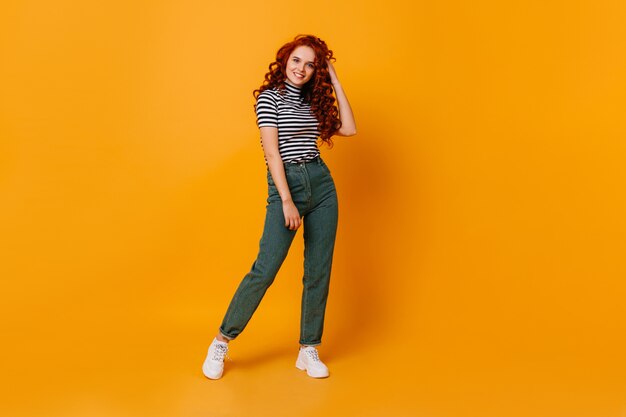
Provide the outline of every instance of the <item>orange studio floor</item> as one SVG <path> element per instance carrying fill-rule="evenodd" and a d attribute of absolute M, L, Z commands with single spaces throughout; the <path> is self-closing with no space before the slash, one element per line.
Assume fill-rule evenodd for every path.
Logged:
<path fill-rule="evenodd" d="M 458 416 L 622 416 L 624 412 L 624 369 L 621 350 L 600 340 L 558 330 L 553 334 L 538 334 L 518 323 L 498 323 L 504 326 L 518 327 L 519 335 L 486 332 L 466 319 L 433 326 L 424 322 L 412 328 L 413 335 L 386 334 L 382 322 L 373 329 L 357 318 L 343 319 L 331 314 L 331 320 L 360 330 L 353 334 L 340 332 L 333 325 L 320 352 L 332 372 L 328 379 L 313 379 L 294 367 L 297 345 L 284 335 L 297 332 L 296 325 L 282 325 L 281 312 L 261 307 L 244 335 L 232 343 L 224 375 L 220 380 L 207 380 L 200 371 L 209 339 L 205 321 L 199 319 L 202 314 L 174 319 L 142 309 L 127 309 L 122 313 L 112 305 L 113 313 L 95 322 L 92 317 L 41 317 L 42 327 L 27 336 L 15 330 L 6 340 L 4 350 L 3 415 L 80 416 L 316 416 Z M 279 301 L 268 295 L 267 303 Z"/>

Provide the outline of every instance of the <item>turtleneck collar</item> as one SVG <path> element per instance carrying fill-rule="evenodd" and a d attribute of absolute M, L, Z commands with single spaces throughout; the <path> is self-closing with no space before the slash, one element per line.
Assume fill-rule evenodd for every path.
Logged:
<path fill-rule="evenodd" d="M 299 97 L 301 93 L 301 87 L 297 87 L 285 81 L 284 83 L 285 87 L 285 91 L 286 91 L 288 95 L 296 96 Z"/>

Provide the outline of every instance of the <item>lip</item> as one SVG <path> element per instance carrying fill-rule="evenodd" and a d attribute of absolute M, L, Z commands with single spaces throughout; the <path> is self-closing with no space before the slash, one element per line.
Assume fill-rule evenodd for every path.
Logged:
<path fill-rule="evenodd" d="M 305 78 L 305 75 L 304 74 L 300 74 L 296 72 L 292 71 L 292 73 L 296 76 L 300 78 Z"/>

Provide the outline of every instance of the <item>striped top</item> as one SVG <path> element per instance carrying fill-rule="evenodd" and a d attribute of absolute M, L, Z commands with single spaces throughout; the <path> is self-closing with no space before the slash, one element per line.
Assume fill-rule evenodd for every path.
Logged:
<path fill-rule="evenodd" d="M 284 163 L 294 163 L 310 160 L 320 155 L 317 142 L 320 133 L 318 129 L 318 121 L 312 113 L 310 104 L 304 102 L 300 95 L 302 89 L 285 82 L 285 89 L 281 91 L 275 88 L 266 90 L 259 94 L 255 107 L 258 127 L 278 127 L 278 145 L 281 158 Z"/>

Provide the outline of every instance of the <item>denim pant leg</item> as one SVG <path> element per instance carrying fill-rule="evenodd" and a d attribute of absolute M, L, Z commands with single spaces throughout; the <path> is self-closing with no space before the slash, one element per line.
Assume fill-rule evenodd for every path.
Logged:
<path fill-rule="evenodd" d="M 223 336 L 231 340 L 237 337 L 244 329 L 259 305 L 264 295 L 276 276 L 288 252 L 296 232 L 290 230 L 286 227 L 282 207 L 282 203 L 274 186 L 270 184 L 270 195 L 266 209 L 266 218 L 263 233 L 260 241 L 258 255 L 250 270 L 243 279 L 233 297 L 220 327 L 220 331 Z"/>
<path fill-rule="evenodd" d="M 338 221 L 338 201 L 334 182 L 328 168 L 320 159 L 318 164 L 311 164 L 306 167 L 310 183 L 311 193 L 310 207 L 304 216 L 303 224 L 304 232 L 304 269 L 301 311 L 300 343 L 304 345 L 319 345 L 321 341 L 331 273 L 331 269 Z"/>
<path fill-rule="evenodd" d="M 328 294 L 336 232 L 337 228 L 338 208 L 336 195 L 331 195 L 316 208 L 307 214 L 304 218 L 304 239 L 305 243 L 303 287 L 301 310 L 300 344 L 307 345 L 320 345 L 324 324 L 324 320 Z"/>

